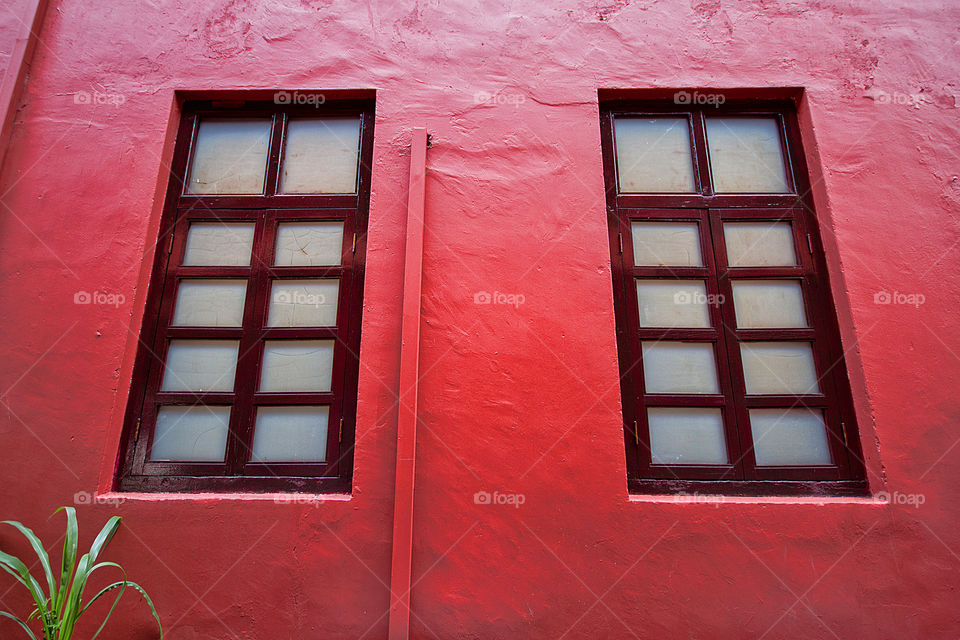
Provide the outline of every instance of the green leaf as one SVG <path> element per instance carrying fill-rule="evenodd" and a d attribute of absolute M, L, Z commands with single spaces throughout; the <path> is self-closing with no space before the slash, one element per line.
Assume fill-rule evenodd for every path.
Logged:
<path fill-rule="evenodd" d="M 90 549 L 91 562 L 94 562 L 102 549 L 114 536 L 121 522 L 121 516 L 111 516 L 95 539 Z"/>
<path fill-rule="evenodd" d="M 11 619 L 18 623 L 23 630 L 29 635 L 32 640 L 37 640 L 36 636 L 27 625 L 27 624 L 12 614 L 4 611 L 0 611 L 0 615 Z"/>
<path fill-rule="evenodd" d="M 13 576 L 23 585 L 27 588 L 33 598 L 37 608 L 41 610 L 41 619 L 45 629 L 49 628 L 50 622 L 46 614 L 47 610 L 47 600 L 44 596 L 41 586 L 30 573 L 28 567 L 18 558 L 4 552 L 0 551 L 0 567 Z"/>
<path fill-rule="evenodd" d="M 74 507 L 61 507 L 55 511 L 54 515 L 61 510 L 65 511 L 67 519 L 67 525 L 61 562 L 61 572 L 57 595 L 53 608 L 53 614 L 57 619 L 61 616 L 68 592 L 68 586 L 76 564 L 79 537 L 76 511 Z"/>
<path fill-rule="evenodd" d="M 53 512 L 66 511 L 67 523 L 59 580 L 53 574 L 48 553 L 32 530 L 15 521 L 3 522 L 16 528 L 27 538 L 43 567 L 50 595 L 46 596 L 40 584 L 32 575 L 26 564 L 16 557 L 0 551 L 0 567 L 28 589 L 36 604 L 26 622 L 35 617 L 43 624 L 43 640 L 71 640 L 78 619 L 95 601 L 112 590 L 120 590 L 99 628 L 91 639 L 98 637 L 108 622 L 127 587 L 134 589 L 143 595 L 159 628 L 162 640 L 163 630 L 154 604 L 143 588 L 137 584 L 126 580 L 126 573 L 119 564 L 112 562 L 96 562 L 97 558 L 115 535 L 121 522 L 120 516 L 111 516 L 94 540 L 89 551 L 77 560 L 79 534 L 76 513 L 74 507 L 62 507 Z M 106 567 L 117 567 L 123 574 L 123 580 L 114 583 L 103 589 L 87 603 L 83 603 L 83 593 L 93 573 Z M 7 612 L 0 612 L 2 616 L 14 619 L 33 639 L 38 640 L 27 623 Z"/>
<path fill-rule="evenodd" d="M 30 543 L 35 553 L 39 558 L 48 586 L 48 594 L 50 599 L 56 598 L 56 588 L 53 574 L 50 566 L 49 557 L 40 540 L 31 529 L 16 521 L 4 521 L 0 524 L 7 524 L 16 528 Z"/>

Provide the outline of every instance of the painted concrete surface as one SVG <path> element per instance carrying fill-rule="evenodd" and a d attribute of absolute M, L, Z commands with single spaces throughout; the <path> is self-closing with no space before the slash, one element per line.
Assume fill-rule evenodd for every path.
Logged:
<path fill-rule="evenodd" d="M 108 554 L 152 592 L 171 638 L 386 638 L 397 404 L 401 288 L 410 130 L 423 124 L 433 136 L 427 159 L 419 434 L 413 547 L 413 638 L 940 638 L 960 633 L 960 532 L 958 526 L 960 344 L 956 338 L 960 234 L 957 118 L 960 8 L 950 2 L 586 1 L 531 2 L 153 1 L 122 3 L 69 0 L 50 7 L 0 180 L 0 387 L 2 391 L 0 516 L 26 521 L 53 542 L 62 528 L 52 509 L 77 500 L 86 543 L 105 518 L 119 511 L 126 520 Z M 598 88 L 805 88 L 801 116 L 872 488 L 894 500 L 630 499 L 626 483 L 598 116 Z M 375 88 L 377 112 L 363 325 L 354 490 L 350 497 L 101 495 L 99 504 L 82 503 L 111 485 L 172 142 L 175 90 Z M 131 597 L 108 638 L 152 638 L 150 615 Z M 522 304 L 474 304 L 478 292 L 521 294 Z M 924 295 L 923 304 L 875 304 L 879 292 Z M 25 610 L 27 600 L 1 582 L 0 609 Z M 117 305 L 73 303 L 79 291 L 116 294 Z M 476 492 L 513 496 L 513 504 L 476 504 Z M 0 531 L 0 546 L 26 552 L 10 531 Z M 0 620 L 0 635 L 14 637 L 14 627 Z"/>

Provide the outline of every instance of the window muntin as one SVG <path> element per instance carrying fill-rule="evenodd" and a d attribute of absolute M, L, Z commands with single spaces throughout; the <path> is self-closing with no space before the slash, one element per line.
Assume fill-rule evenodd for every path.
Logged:
<path fill-rule="evenodd" d="M 821 491 L 803 483 L 835 486 L 839 492 L 863 485 L 850 398 L 814 215 L 805 195 L 796 195 L 795 175 L 803 176 L 793 112 L 788 104 L 762 112 L 747 104 L 678 111 L 675 106 L 611 104 L 602 111 L 611 232 L 628 465 L 632 486 L 639 490 L 699 486 L 708 491 L 779 491 L 764 482 L 778 481 L 790 491 Z M 673 154 L 690 158 L 695 194 L 653 188 L 641 193 L 634 185 L 659 184 L 661 139 L 632 135 L 637 123 L 652 132 L 660 119 L 660 131 L 689 122 L 688 146 L 674 145 Z"/>
<path fill-rule="evenodd" d="M 152 336 L 140 345 L 129 409 L 120 488 L 138 490 L 348 490 L 351 468 L 365 232 L 372 139 L 371 104 L 351 101 L 322 110 L 258 105 L 240 109 L 217 110 L 208 103 L 185 106 L 159 248 L 142 336 Z"/>

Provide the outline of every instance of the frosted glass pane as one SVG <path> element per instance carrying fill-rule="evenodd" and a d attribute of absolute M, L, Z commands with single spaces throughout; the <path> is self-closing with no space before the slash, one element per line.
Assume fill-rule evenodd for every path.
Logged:
<path fill-rule="evenodd" d="M 831 458 L 822 411 L 800 408 L 793 409 L 751 409 L 749 412 L 754 445 L 754 451 L 758 465 L 808 465 L 831 464 Z"/>
<path fill-rule="evenodd" d="M 686 193 L 695 192 L 695 187 L 688 122 L 686 118 L 617 118 L 614 122 L 619 187 L 621 192 L 648 193 L 679 192 Z"/>
<path fill-rule="evenodd" d="M 303 223 L 282 223 L 278 225 L 275 264 L 279 266 L 328 266 L 341 264 L 343 237 L 343 222 L 305 222 Z"/>
<path fill-rule="evenodd" d="M 807 326 L 800 281 L 794 280 L 733 280 L 732 284 L 737 324 L 738 328 L 795 328 Z"/>
<path fill-rule="evenodd" d="M 209 461 L 218 462 L 224 460 L 230 413 L 230 407 L 216 406 L 164 406 L 159 409 L 151 451 L 150 459 L 154 461 L 162 460 L 189 461 Z"/>
<path fill-rule="evenodd" d="M 288 123 L 280 191 L 284 193 L 356 193 L 360 129 L 360 118 L 329 118 L 325 119 L 291 119 Z"/>
<path fill-rule="evenodd" d="M 292 340 L 280 341 L 274 340 L 265 342 L 260 382 L 260 392 L 322 392 L 331 390 L 334 340 Z"/>
<path fill-rule="evenodd" d="M 642 354 L 645 389 L 647 393 L 686 394 L 715 394 L 720 392 L 718 383 L 713 344 L 702 342 L 676 342 L 672 341 L 646 342 L 642 342 Z"/>
<path fill-rule="evenodd" d="M 271 120 L 201 120 L 194 148 L 189 181 L 188 194 L 259 194 L 263 192 L 271 124 Z"/>
<path fill-rule="evenodd" d="M 747 394 L 814 394 L 819 392 L 811 344 L 803 342 L 744 342 L 740 344 Z"/>
<path fill-rule="evenodd" d="M 728 263 L 732 267 L 771 266 L 793 266 L 797 264 L 791 223 L 787 222 L 729 222 L 724 224 L 724 234 Z"/>
<path fill-rule="evenodd" d="M 247 285 L 246 280 L 226 279 L 193 279 L 183 280 L 179 284 L 173 321 L 174 326 L 238 327 L 242 325 L 245 296 Z"/>
<path fill-rule="evenodd" d="M 702 261 L 698 225 L 694 223 L 658 222 L 633 222 L 632 227 L 633 248 L 635 265 L 640 266 L 702 266 Z"/>
<path fill-rule="evenodd" d="M 250 264 L 255 227 L 253 223 L 192 223 L 189 229 L 183 261 L 184 266 L 246 266 Z"/>
<path fill-rule="evenodd" d="M 660 280 L 644 279 L 637 282 L 638 307 L 641 327 L 680 327 L 693 328 L 710 326 L 705 285 L 703 280 Z"/>
<path fill-rule="evenodd" d="M 712 408 L 649 408 L 648 419 L 652 460 L 654 464 L 726 464 L 728 460 L 721 410 Z"/>
<path fill-rule="evenodd" d="M 715 192 L 720 193 L 784 193 L 789 191 L 783 161 L 779 124 L 776 118 L 758 117 L 754 118 L 707 118 L 706 123 L 709 153 Z"/>
<path fill-rule="evenodd" d="M 313 406 L 291 406 L 287 407 L 262 407 L 257 410 L 252 456 L 252 462 L 320 462 L 325 460 L 329 415 L 329 407 Z"/>
<path fill-rule="evenodd" d="M 223 391 L 228 392 L 233 390 L 238 355 L 239 341 L 233 340 L 172 340 L 168 349 L 162 386 L 162 391 Z"/>
<path fill-rule="evenodd" d="M 267 326 L 276 327 L 307 326 L 336 326 L 337 315 L 339 279 L 313 279 L 311 280 L 273 280 Z"/>

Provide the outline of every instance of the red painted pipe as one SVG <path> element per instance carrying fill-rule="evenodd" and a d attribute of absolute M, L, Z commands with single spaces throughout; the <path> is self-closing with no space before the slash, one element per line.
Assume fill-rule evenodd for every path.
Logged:
<path fill-rule="evenodd" d="M 411 571 L 418 387 L 423 243 L 424 230 L 425 162 L 427 136 L 425 128 L 414 128 L 411 149 L 403 288 L 398 425 L 391 582 L 389 633 L 389 640 L 407 640 L 409 633 Z"/>

